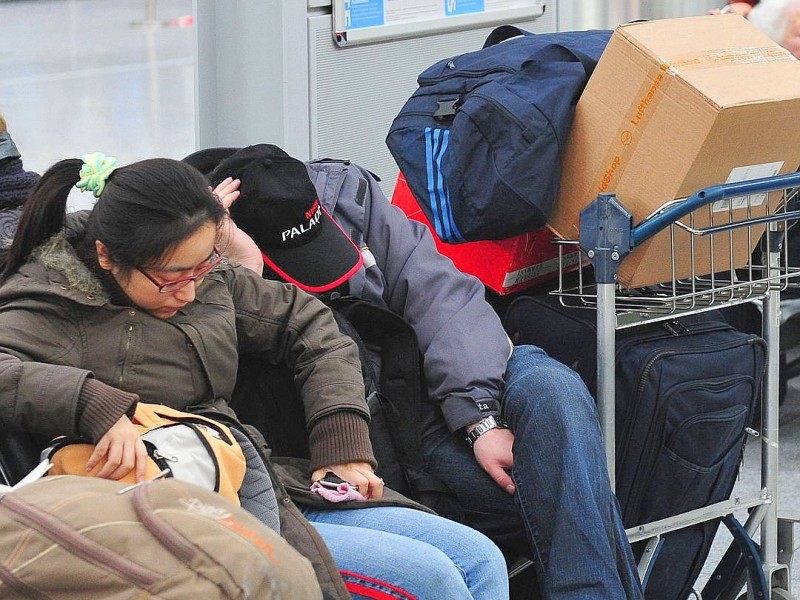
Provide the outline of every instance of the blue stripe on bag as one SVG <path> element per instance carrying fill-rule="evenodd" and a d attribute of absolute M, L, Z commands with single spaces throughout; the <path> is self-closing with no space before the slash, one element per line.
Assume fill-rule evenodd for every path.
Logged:
<path fill-rule="evenodd" d="M 385 142 L 431 225 L 431 229 L 448 243 L 506 238 L 537 229 L 545 225 L 555 202 L 561 178 L 562 151 L 573 122 L 575 105 L 611 36 L 612 30 L 573 31 L 535 34 L 507 25 L 493 29 L 482 48 L 438 61 L 417 76 L 418 87 L 393 120 Z"/>
<path fill-rule="evenodd" d="M 465 241 L 455 223 L 449 193 L 444 184 L 444 175 L 441 168 L 441 163 L 449 143 L 449 130 L 429 127 L 425 129 L 426 151 L 426 164 L 429 202 L 434 220 L 434 228 L 437 234 L 442 240 L 453 243 Z"/>
<path fill-rule="evenodd" d="M 436 175 L 434 171 L 433 152 L 434 133 L 432 128 L 426 126 L 425 131 L 426 165 L 428 198 L 433 218 L 433 225 L 437 234 L 441 237 L 442 233 L 441 221 L 437 207 L 436 190 L 434 186 L 434 182 Z"/>
<path fill-rule="evenodd" d="M 429 134 L 431 137 L 431 152 L 427 167 L 431 175 L 430 180 L 430 203 L 432 215 L 434 216 L 434 228 L 438 236 L 442 239 L 449 240 L 448 224 L 444 212 L 444 207 L 442 199 L 442 195 L 443 181 L 444 177 L 441 171 L 441 162 L 440 158 L 442 135 L 442 130 L 435 128 L 429 128 Z"/>
<path fill-rule="evenodd" d="M 442 238 L 450 242 L 456 243 L 465 241 L 455 223 L 453 209 L 450 200 L 450 194 L 448 189 L 445 185 L 445 181 L 443 172 L 441 168 L 441 163 L 449 144 L 450 130 L 444 129 L 442 143 L 437 160 L 437 169 L 440 184 L 439 188 L 440 200 L 442 208 L 442 219 L 444 223 L 446 237 Z"/>

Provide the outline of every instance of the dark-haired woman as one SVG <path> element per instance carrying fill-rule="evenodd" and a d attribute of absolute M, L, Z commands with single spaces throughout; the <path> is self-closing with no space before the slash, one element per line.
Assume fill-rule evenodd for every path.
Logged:
<path fill-rule="evenodd" d="M 266 361 L 291 367 L 304 404 L 311 456 L 306 476 L 329 471 L 352 483 L 366 499 L 343 510 L 314 511 L 324 522 L 315 523 L 353 597 L 501 599 L 509 594 L 505 565 L 499 550 L 480 533 L 420 510 L 404 507 L 402 496 L 391 499 L 373 470 L 375 462 L 368 436 L 368 416 L 357 350 L 350 339 L 340 334 L 326 306 L 293 286 L 269 281 L 224 260 L 225 210 L 199 172 L 180 161 L 153 159 L 118 168 L 114 160 L 97 153 L 80 159 L 64 160 L 47 171 L 31 193 L 0 280 L 0 425 L 51 436 L 77 434 L 91 438 L 98 446 L 89 463 L 105 462 L 100 475 L 116 479 L 133 470 L 140 474 L 146 450 L 129 419 L 138 400 L 165 404 L 180 409 L 230 412 L 226 405 L 234 387 L 239 353 L 256 353 Z M 347 597 L 337 573 L 325 569 L 326 552 L 288 497 L 280 480 L 273 481 L 282 509 L 281 532 L 313 561 L 324 590 Z M 74 185 L 94 193 L 98 200 L 91 211 L 65 215 L 66 199 Z M 220 193 L 231 193 L 235 185 L 227 181 Z"/>

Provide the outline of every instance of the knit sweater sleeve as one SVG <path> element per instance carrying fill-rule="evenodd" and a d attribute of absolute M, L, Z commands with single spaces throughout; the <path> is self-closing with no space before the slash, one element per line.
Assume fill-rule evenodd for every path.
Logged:
<path fill-rule="evenodd" d="M 265 280 L 252 273 L 238 267 L 225 272 L 232 277 L 230 283 L 234 288 L 237 313 L 237 339 L 240 355 L 257 355 L 272 364 L 284 365 L 292 369 L 295 386 L 304 410 L 313 467 L 364 461 L 375 466 L 368 428 L 370 414 L 365 398 L 364 383 L 358 349 L 352 339 L 341 333 L 329 308 L 321 302 L 293 285 Z"/>
<path fill-rule="evenodd" d="M 309 444 L 311 455 L 311 469 L 315 470 L 325 466 L 355 462 L 369 463 L 374 468 L 378 465 L 374 457 L 369 435 L 368 424 L 362 416 L 352 411 L 340 411 L 317 420 L 309 435 Z"/>
<path fill-rule="evenodd" d="M 139 399 L 138 395 L 126 392 L 110 386 L 94 378 L 86 378 L 78 398 L 77 409 L 77 429 L 80 434 L 96 442 L 124 415 L 132 417 Z"/>

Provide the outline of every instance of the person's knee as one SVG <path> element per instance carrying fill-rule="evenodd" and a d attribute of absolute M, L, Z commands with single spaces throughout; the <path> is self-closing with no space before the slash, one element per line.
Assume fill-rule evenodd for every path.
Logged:
<path fill-rule="evenodd" d="M 438 518 L 431 526 L 434 534 L 423 533 L 422 539 L 370 529 L 355 528 L 354 535 L 362 535 L 355 545 L 341 537 L 343 527 L 311 520 L 318 529 L 329 548 L 351 593 L 357 597 L 372 597 L 373 592 L 387 598 L 436 598 L 442 589 L 453 590 L 452 598 L 469 598 L 468 582 L 483 577 L 479 562 L 471 554 L 472 531 L 465 527 Z"/>
<path fill-rule="evenodd" d="M 507 596 L 509 587 L 507 564 L 503 554 L 497 545 L 484 535 L 474 530 L 460 533 L 458 542 L 462 547 L 452 555 L 451 560 L 474 597 L 487 598 L 503 598 Z"/>
<path fill-rule="evenodd" d="M 449 589 L 456 590 L 468 587 L 471 579 L 485 578 L 488 564 L 482 565 L 477 552 L 470 559 L 468 564 L 458 564 L 443 551 L 432 545 L 427 544 L 415 549 L 414 553 L 409 553 L 403 558 L 406 562 L 404 569 L 407 573 L 419 575 L 417 582 L 407 582 L 406 589 L 421 598 L 432 590 L 426 590 L 427 586 L 431 586 L 435 589 Z"/>
<path fill-rule="evenodd" d="M 596 418 L 596 405 L 584 383 L 577 373 L 565 365 L 553 359 L 537 347 L 530 346 L 520 346 L 515 348 L 514 354 L 510 360 L 506 376 L 506 386 L 503 400 L 504 410 L 509 420 L 527 418 L 551 424 L 567 421 L 581 422 Z"/>
<path fill-rule="evenodd" d="M 507 386 L 511 387 L 518 386 L 552 386 L 552 382 L 558 382 L 559 387 L 574 388 L 585 388 L 585 385 L 578 374 L 566 365 L 554 359 L 543 350 L 535 346 L 528 345 L 516 346 L 508 362 L 505 378 Z"/>
<path fill-rule="evenodd" d="M 494 587 L 499 590 L 504 588 L 508 583 L 508 575 L 506 559 L 498 546 L 487 537 L 481 534 L 480 541 L 475 541 L 473 545 L 474 551 L 474 555 L 480 563 L 472 567 L 473 569 L 480 572 L 482 579 L 488 582 L 490 587 Z"/>
<path fill-rule="evenodd" d="M 427 569 L 434 580 L 438 580 L 456 585 L 458 581 L 464 582 L 472 592 L 491 590 L 497 592 L 497 597 L 502 597 L 503 590 L 507 589 L 508 581 L 506 561 L 499 547 L 482 533 L 467 527 L 460 527 L 454 538 L 449 541 L 450 547 L 446 552 L 432 546 L 428 547 L 427 551 L 414 557 L 415 567 L 421 572 Z M 449 589 L 443 585 L 442 589 Z"/>

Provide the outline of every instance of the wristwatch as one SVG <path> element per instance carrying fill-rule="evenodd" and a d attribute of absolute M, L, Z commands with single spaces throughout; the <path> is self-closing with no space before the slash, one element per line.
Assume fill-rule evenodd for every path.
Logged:
<path fill-rule="evenodd" d="M 466 436 L 466 440 L 469 446 L 472 447 L 476 440 L 482 435 L 491 430 L 499 428 L 507 428 L 506 424 L 502 419 L 492 416 L 488 416 L 479 421 L 478 423 Z"/>

